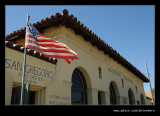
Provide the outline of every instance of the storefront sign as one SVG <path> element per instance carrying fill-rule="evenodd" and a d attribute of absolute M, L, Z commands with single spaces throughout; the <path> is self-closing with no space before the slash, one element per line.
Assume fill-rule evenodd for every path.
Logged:
<path fill-rule="evenodd" d="M 31 84 L 35 84 L 35 85 L 39 83 L 44 81 L 46 79 L 53 79 L 54 75 L 53 71 L 49 70 L 48 70 L 44 68 L 39 67 L 27 64 L 26 65 L 25 78 L 25 82 Z M 11 70 L 17 71 L 18 75 L 15 75 L 15 77 L 22 78 L 23 63 L 21 62 L 9 59 L 6 59 L 5 62 L 5 68 Z"/>

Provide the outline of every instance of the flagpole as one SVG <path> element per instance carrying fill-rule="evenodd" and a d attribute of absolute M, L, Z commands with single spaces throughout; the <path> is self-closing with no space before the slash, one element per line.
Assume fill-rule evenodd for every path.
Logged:
<path fill-rule="evenodd" d="M 151 92 L 153 103 L 154 106 L 155 104 L 155 103 L 152 90 L 151 83 L 149 76 L 147 65 L 146 61 L 145 64 L 147 72 L 148 77 L 150 82 L 149 81 L 150 85 Z"/>
<path fill-rule="evenodd" d="M 24 95 L 23 96 L 24 90 L 24 82 L 25 78 L 26 64 L 26 49 L 28 49 L 24 47 L 24 57 L 23 70 L 23 74 L 22 81 L 21 94 L 20 105 L 23 105 Z M 29 22 L 29 15 L 27 13 L 27 22 Z"/>

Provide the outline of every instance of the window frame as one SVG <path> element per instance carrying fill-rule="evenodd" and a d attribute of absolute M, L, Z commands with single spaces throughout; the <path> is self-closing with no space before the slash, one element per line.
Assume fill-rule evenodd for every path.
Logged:
<path fill-rule="evenodd" d="M 45 101 L 44 97 L 45 99 L 45 87 L 38 86 L 34 85 L 30 85 L 30 91 L 34 91 L 35 93 L 35 104 L 31 104 L 34 105 L 41 105 L 39 104 L 44 105 Z M 13 82 L 13 84 L 12 89 L 17 87 L 21 87 L 22 84 L 17 82 Z M 12 94 L 11 97 L 12 99 Z M 28 105 L 30 105 L 29 103 Z M 11 101 L 10 102 L 11 104 Z"/>
<path fill-rule="evenodd" d="M 76 85 L 72 84 L 71 91 L 71 97 L 72 95 L 72 89 L 73 91 L 77 91 L 81 92 L 82 98 L 82 104 L 88 104 L 87 93 L 87 86 L 86 81 L 84 76 L 80 70 L 76 68 L 73 72 L 74 73 L 76 73 L 78 75 L 79 79 L 81 82 L 80 82 L 82 86 L 83 87 L 74 86 Z M 73 73 L 72 76 L 72 83 L 74 83 L 73 80 Z M 71 99 L 71 105 L 72 103 L 72 97 Z"/>

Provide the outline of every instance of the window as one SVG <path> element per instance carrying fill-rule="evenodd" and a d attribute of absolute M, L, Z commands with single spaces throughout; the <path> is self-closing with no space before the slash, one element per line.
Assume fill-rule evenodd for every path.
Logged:
<path fill-rule="evenodd" d="M 44 97 L 45 89 L 44 87 L 36 86 L 35 86 L 30 85 L 29 87 L 27 83 L 25 86 L 24 96 L 24 100 L 23 104 L 33 104 L 31 105 L 36 104 L 44 104 L 45 100 Z M 9 103 L 14 104 L 20 104 L 21 92 L 21 83 L 18 83 L 14 82 L 13 85 L 11 98 L 11 102 Z"/>
<path fill-rule="evenodd" d="M 114 87 L 112 83 L 111 83 L 109 88 L 110 92 L 110 104 L 116 104 L 116 95 Z"/>
<path fill-rule="evenodd" d="M 140 105 L 140 101 L 137 101 L 137 104 Z"/>
<path fill-rule="evenodd" d="M 15 88 L 12 89 L 11 104 L 20 104 L 21 92 L 21 87 L 17 87 Z"/>
<path fill-rule="evenodd" d="M 98 103 L 99 105 L 104 104 L 106 104 L 106 99 L 105 92 L 100 90 L 99 92 L 98 90 Z"/>
<path fill-rule="evenodd" d="M 24 97 L 23 104 L 35 104 L 35 91 L 30 91 L 30 85 L 28 84 L 26 85 L 25 86 L 24 93 Z M 16 87 L 12 89 L 11 104 L 20 104 L 21 94 L 21 86 L 17 86 L 19 87 Z"/>
<path fill-rule="evenodd" d="M 127 100 L 124 96 L 123 99 L 123 104 L 127 104 Z"/>
<path fill-rule="evenodd" d="M 35 104 L 35 102 L 36 92 L 34 91 L 30 91 L 29 97 L 28 104 Z"/>
<path fill-rule="evenodd" d="M 136 89 L 136 93 L 138 93 L 137 86 L 135 86 Z"/>
<path fill-rule="evenodd" d="M 123 78 L 122 80 L 121 78 L 122 86 L 124 88 Z"/>
<path fill-rule="evenodd" d="M 102 79 L 102 72 L 101 67 L 98 67 L 99 73 L 99 78 Z"/>
<path fill-rule="evenodd" d="M 75 69 L 72 75 L 72 84 L 73 82 L 72 86 L 71 90 L 72 88 L 71 93 L 71 100 L 72 104 L 87 104 L 87 88 L 85 79 L 83 75 L 80 70 L 76 69 Z"/>
<path fill-rule="evenodd" d="M 101 94 L 99 90 L 98 95 L 98 104 L 101 105 Z"/>

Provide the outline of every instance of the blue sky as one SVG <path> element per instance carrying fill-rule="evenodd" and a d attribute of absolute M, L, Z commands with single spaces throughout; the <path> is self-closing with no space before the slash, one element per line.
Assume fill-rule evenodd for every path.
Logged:
<path fill-rule="evenodd" d="M 150 76 L 152 87 L 154 87 L 155 69 L 154 63 L 155 63 L 154 53 L 155 43 L 154 33 L 155 31 L 155 18 L 154 20 L 155 9 L 154 5 L 88 5 L 60 5 L 62 6 L 56 5 L 49 5 L 45 6 L 41 5 L 13 5 L 5 5 L 5 17 L 6 35 L 13 32 L 26 26 L 26 22 L 27 14 L 29 14 L 31 18 L 30 21 L 32 23 L 36 23 L 36 22 L 56 14 L 57 12 L 62 13 L 63 9 L 67 9 L 69 12 L 69 14 L 73 14 L 77 19 L 98 36 L 108 44 L 125 58 L 132 64 L 136 67 L 147 77 L 147 74 L 145 64 L 145 60 L 147 63 L 148 69 Z M 149 83 L 144 83 L 144 87 L 145 91 L 150 91 Z"/>

